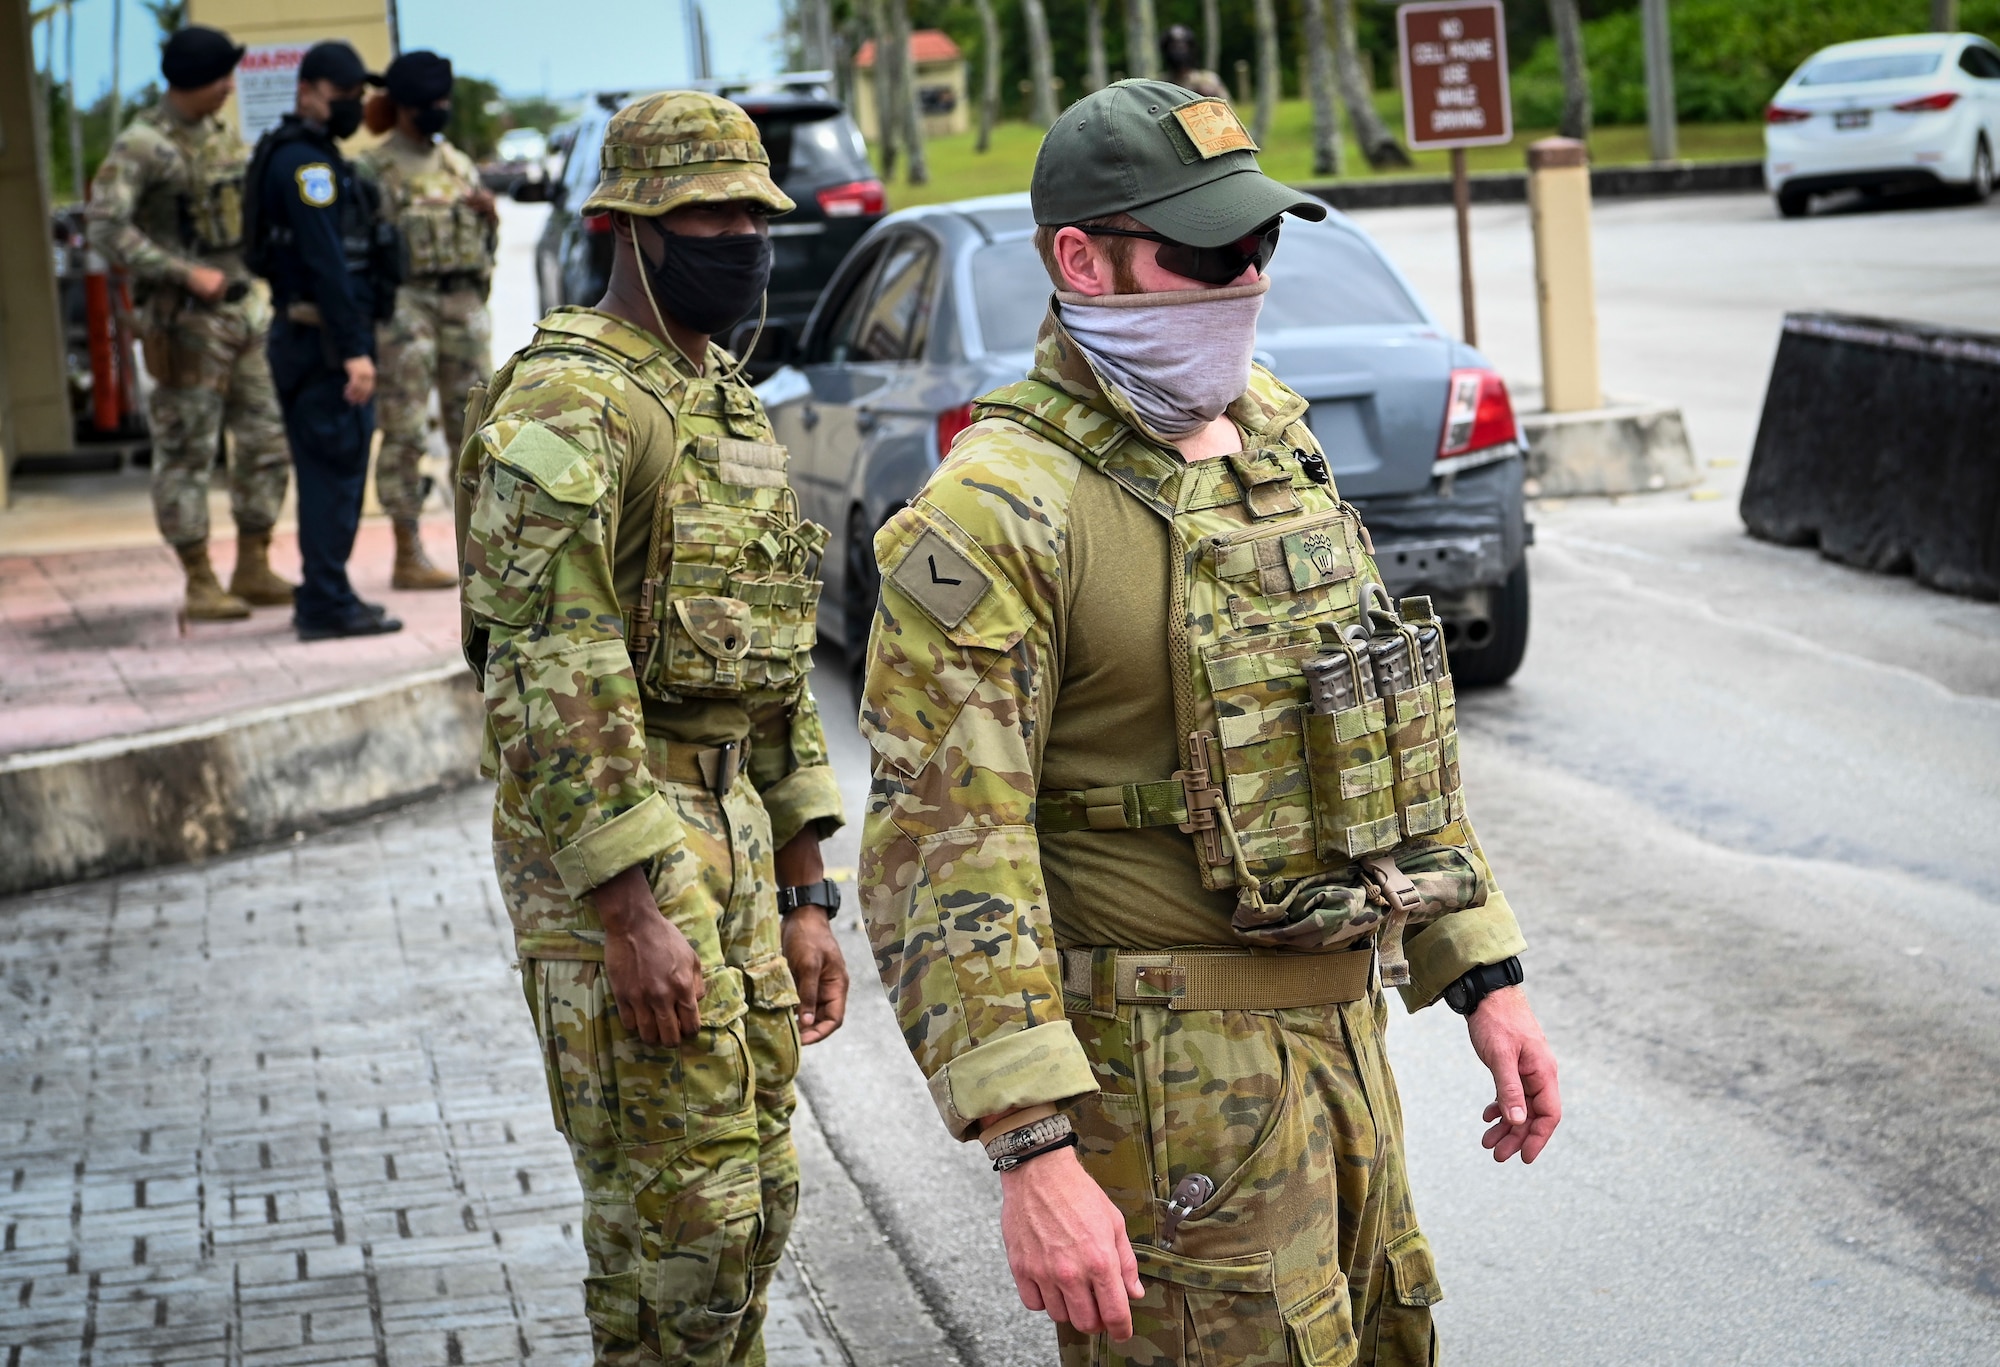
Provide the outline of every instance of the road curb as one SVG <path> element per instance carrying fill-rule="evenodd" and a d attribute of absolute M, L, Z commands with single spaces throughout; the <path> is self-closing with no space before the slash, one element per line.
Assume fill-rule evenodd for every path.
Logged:
<path fill-rule="evenodd" d="M 475 776 L 482 708 L 464 664 L 455 661 L 369 685 L 180 727 L 0 758 L 0 821 L 8 835 L 0 845 L 0 896 L 156 865 L 196 861 L 298 831 L 315 829 L 468 782 Z"/>
<path fill-rule="evenodd" d="M 1595 168 L 1590 173 L 1592 199 L 1671 195 L 1764 192 L 1762 161 L 1723 161 Z M 1447 176 L 1359 181 L 1315 182 L 1295 186 L 1345 212 L 1364 209 L 1443 205 L 1452 203 L 1452 181 Z M 1526 203 L 1528 174 L 1522 171 L 1474 174 L 1468 178 L 1474 203 Z"/>

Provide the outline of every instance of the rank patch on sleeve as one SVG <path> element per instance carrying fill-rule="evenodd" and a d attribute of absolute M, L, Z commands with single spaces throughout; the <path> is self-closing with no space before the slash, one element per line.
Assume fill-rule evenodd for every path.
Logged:
<path fill-rule="evenodd" d="M 991 588 L 991 578 L 935 530 L 925 530 L 888 580 L 947 629 L 956 628 Z"/>
<path fill-rule="evenodd" d="M 302 201 L 310 207 L 324 208 L 334 203 L 337 194 L 335 178 L 329 165 L 324 163 L 310 163 L 297 168 L 296 177 Z"/>
<path fill-rule="evenodd" d="M 1224 100 L 1211 98 L 1179 106 L 1171 111 L 1173 118 L 1178 121 L 1196 150 L 1204 160 L 1239 150 L 1257 151 L 1258 147 L 1231 107 Z"/>

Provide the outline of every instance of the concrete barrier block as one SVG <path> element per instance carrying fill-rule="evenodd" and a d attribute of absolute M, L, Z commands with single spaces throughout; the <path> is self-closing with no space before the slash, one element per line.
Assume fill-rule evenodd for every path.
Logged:
<path fill-rule="evenodd" d="M 1985 598 L 2000 597 L 2000 405 L 2000 334 L 1846 315 L 1801 312 L 1786 317 L 1739 508 L 1751 534 L 1783 544 L 1816 545 L 1829 559 L 1880 572 L 1907 572 L 1933 587 Z"/>
<path fill-rule="evenodd" d="M 160 864 L 193 861 L 364 814 L 474 779 L 484 709 L 463 664 L 451 663 L 369 687 L 328 694 L 191 726 L 0 758 L 0 896 Z"/>
<path fill-rule="evenodd" d="M 1519 419 L 1528 447 L 1526 473 L 1530 497 L 1553 497 L 1621 495 L 1689 487 L 1699 482 L 1700 476 L 1680 410 L 1671 404 L 1623 399 L 1597 409 L 1558 413 L 1522 411 Z"/>

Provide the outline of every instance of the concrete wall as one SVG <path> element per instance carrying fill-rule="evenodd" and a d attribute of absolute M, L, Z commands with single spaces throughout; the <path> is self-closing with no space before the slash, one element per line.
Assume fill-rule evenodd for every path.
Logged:
<path fill-rule="evenodd" d="M 0 896 L 141 867 L 197 860 L 356 816 L 475 779 L 482 706 L 463 663 L 452 663 L 368 688 L 321 696 L 208 723 L 0 760 Z"/>
<path fill-rule="evenodd" d="M 50 198 L 41 156 L 45 143 L 42 106 L 35 98 L 36 83 L 30 38 L 29 0 L 0 0 L 0 507 L 7 502 L 7 471 L 18 454 L 68 452 L 73 439 L 65 365 L 65 342 L 59 318 L 50 231 Z"/>

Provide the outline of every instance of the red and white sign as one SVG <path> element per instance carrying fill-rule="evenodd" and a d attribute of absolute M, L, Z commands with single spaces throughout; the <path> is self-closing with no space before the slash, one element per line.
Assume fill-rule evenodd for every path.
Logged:
<path fill-rule="evenodd" d="M 1462 3 L 1415 3 L 1402 5 L 1397 12 L 1403 83 L 1406 139 L 1413 149 L 1436 149 L 1509 143 L 1513 137 L 1503 7 L 1500 0 L 1468 0 Z"/>
<path fill-rule="evenodd" d="M 299 66 L 310 44 L 283 44 L 249 47 L 235 72 L 236 94 L 241 131 L 245 143 L 254 144 L 265 131 L 277 125 L 284 114 L 292 112 L 296 104 Z"/>

